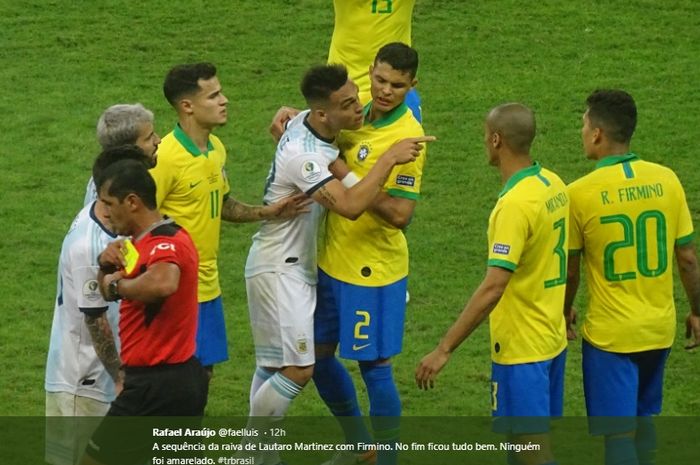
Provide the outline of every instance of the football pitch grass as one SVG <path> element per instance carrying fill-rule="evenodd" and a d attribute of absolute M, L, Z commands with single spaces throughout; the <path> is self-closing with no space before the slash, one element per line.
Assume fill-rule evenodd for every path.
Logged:
<path fill-rule="evenodd" d="M 420 53 L 419 90 L 422 95 L 425 133 L 439 137 L 429 148 L 421 199 L 407 234 L 411 252 L 410 293 L 403 353 L 395 359 L 395 376 L 406 416 L 488 416 L 490 358 L 486 323 L 456 351 L 431 392 L 418 391 L 413 380 L 415 365 L 432 348 L 460 311 L 485 272 L 487 219 L 502 186 L 497 172 L 485 163 L 482 120 L 489 107 L 514 100 L 534 108 L 539 129 L 531 155 L 569 183 L 593 169 L 593 163 L 584 159 L 579 136 L 585 96 L 598 87 L 624 88 L 636 98 L 640 118 L 631 149 L 643 158 L 674 168 L 684 185 L 697 227 L 700 202 L 698 84 L 700 80 L 700 7 L 696 1 L 525 2 L 501 0 L 483 2 L 418 0 L 414 11 L 413 44 Z M 164 136 L 176 121 L 161 92 L 165 71 L 177 63 L 205 60 L 215 63 L 229 104 L 229 123 L 215 132 L 228 147 L 228 173 L 235 198 L 258 204 L 274 148 L 266 127 L 279 105 L 304 106 L 297 86 L 305 68 L 325 61 L 332 28 L 331 0 L 207 1 L 0 1 L 0 69 L 3 152 L 0 160 L 2 225 L 0 291 L 0 415 L 42 415 L 44 410 L 44 369 L 56 289 L 56 267 L 62 239 L 82 202 L 91 164 L 98 151 L 94 130 L 97 118 L 109 104 L 139 101 L 156 113 L 156 130 Z M 217 367 L 207 412 L 213 416 L 239 416 L 247 413 L 249 383 L 255 364 L 246 306 L 243 266 L 256 225 L 224 224 L 219 262 L 232 360 Z M 678 335 L 668 362 L 664 395 L 664 415 L 700 415 L 700 397 L 697 390 L 700 354 L 683 352 L 682 322 L 689 305 L 677 284 Z M 570 344 L 566 376 L 565 415 L 584 415 L 579 341 Z M 292 405 L 289 415 L 328 415 L 311 384 Z M 350 364 L 366 412 L 366 396 L 357 371 Z M 576 308 L 583 310 L 583 288 Z"/>

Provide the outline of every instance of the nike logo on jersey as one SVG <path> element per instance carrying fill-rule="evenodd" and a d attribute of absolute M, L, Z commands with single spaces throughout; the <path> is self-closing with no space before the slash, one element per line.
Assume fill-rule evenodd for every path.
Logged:
<path fill-rule="evenodd" d="M 352 347 L 353 351 L 358 351 L 366 348 L 370 346 L 371 344 L 369 343 L 361 345 L 355 344 L 354 343 Z"/>
<path fill-rule="evenodd" d="M 194 188 L 202 182 L 201 180 L 195 183 L 191 182 L 190 182 L 189 186 L 191 189 Z"/>

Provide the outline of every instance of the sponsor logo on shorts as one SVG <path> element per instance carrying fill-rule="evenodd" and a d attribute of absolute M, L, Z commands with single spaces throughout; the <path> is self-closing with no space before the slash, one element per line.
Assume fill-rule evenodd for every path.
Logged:
<path fill-rule="evenodd" d="M 510 246 L 506 244 L 496 243 L 495 243 L 492 250 L 494 254 L 508 255 L 510 251 Z"/>
<path fill-rule="evenodd" d="M 368 343 L 367 344 L 363 344 L 361 345 L 357 344 L 353 344 L 352 348 L 354 352 L 355 351 L 358 351 L 366 348 L 370 346 L 372 344 Z"/>
<path fill-rule="evenodd" d="M 412 187 L 415 185 L 415 178 L 414 176 L 402 175 L 398 175 L 396 179 L 396 184 L 399 185 L 407 186 Z"/>

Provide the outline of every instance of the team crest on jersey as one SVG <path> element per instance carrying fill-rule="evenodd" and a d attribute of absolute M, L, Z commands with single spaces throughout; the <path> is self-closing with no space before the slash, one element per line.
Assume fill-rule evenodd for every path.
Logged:
<path fill-rule="evenodd" d="M 364 161 L 369 155 L 371 151 L 371 146 L 368 142 L 363 142 L 360 146 L 357 153 L 357 160 L 360 162 Z"/>
<path fill-rule="evenodd" d="M 307 160 L 309 161 L 304 162 L 302 166 L 301 175 L 304 180 L 308 182 L 312 182 L 318 180 L 321 174 L 321 169 L 320 165 L 316 162 L 312 160 Z"/>
<path fill-rule="evenodd" d="M 494 254 L 508 255 L 510 251 L 510 246 L 506 244 L 499 243 L 495 243 L 492 250 Z"/>
<path fill-rule="evenodd" d="M 308 349 L 308 346 L 306 338 L 301 338 L 297 340 L 297 349 L 298 353 L 303 354 L 307 353 Z"/>
<path fill-rule="evenodd" d="M 83 295 L 87 300 L 91 301 L 95 301 L 101 298 L 101 297 L 97 280 L 92 279 L 85 282 L 83 286 Z"/>

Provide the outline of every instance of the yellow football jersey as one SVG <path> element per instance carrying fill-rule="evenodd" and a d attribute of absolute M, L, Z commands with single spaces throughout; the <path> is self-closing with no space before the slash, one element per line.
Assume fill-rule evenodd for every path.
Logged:
<path fill-rule="evenodd" d="M 565 185 L 557 175 L 536 164 L 517 172 L 507 181 L 489 218 L 488 237 L 489 252 L 488 265 L 508 269 L 513 273 L 502 297 L 490 316 L 491 353 L 493 362 L 508 365 L 543 361 L 556 357 L 567 345 L 563 309 L 567 269 L 567 234 L 569 215 L 569 205 Z"/>
<path fill-rule="evenodd" d="M 581 251 L 585 270 L 589 296 L 589 300 L 582 331 L 584 338 L 597 348 L 613 352 L 627 353 L 671 347 L 674 338 L 676 322 L 673 294 L 673 262 L 674 246 L 686 244 L 692 240 L 693 226 L 683 189 L 676 175 L 669 168 L 640 160 L 634 153 L 603 158 L 596 166 L 596 170 L 569 185 L 569 194 L 571 201 L 570 250 Z"/>
<path fill-rule="evenodd" d="M 377 287 L 392 284 L 408 275 L 408 246 L 403 232 L 388 223 L 371 211 L 365 211 L 355 222 L 333 212 L 328 212 L 318 258 L 319 268 L 336 279 L 356 285 Z M 358 131 L 342 131 L 337 140 L 340 151 L 350 169 L 360 177 L 364 177 L 384 152 L 397 141 L 407 137 L 424 136 L 424 130 L 404 103 L 382 118 L 364 124 Z M 383 187 L 390 195 L 418 200 L 426 152 L 425 147 L 415 162 L 395 166 Z M 364 108 L 366 116 L 371 107 L 371 103 Z"/>
<path fill-rule="evenodd" d="M 382 46 L 392 42 L 402 42 L 411 46 L 411 22 L 415 0 L 334 0 L 335 23 L 327 62 L 344 64 L 348 69 L 350 78 L 357 84 L 360 90 L 360 100 L 364 104 L 371 100 L 370 90 L 369 67 L 373 62 L 377 52 Z"/>
<path fill-rule="evenodd" d="M 184 132 L 178 124 L 173 131 L 164 137 L 158 148 L 157 166 L 150 171 L 157 185 L 157 202 L 160 212 L 172 218 L 189 232 L 197 248 L 199 255 L 199 270 L 198 297 L 200 302 L 212 300 L 221 294 L 218 278 L 217 258 L 220 236 L 221 210 L 224 198 L 229 193 L 229 186 L 225 171 L 226 149 L 216 136 L 210 134 L 207 152 L 201 152 L 196 145 Z"/>

